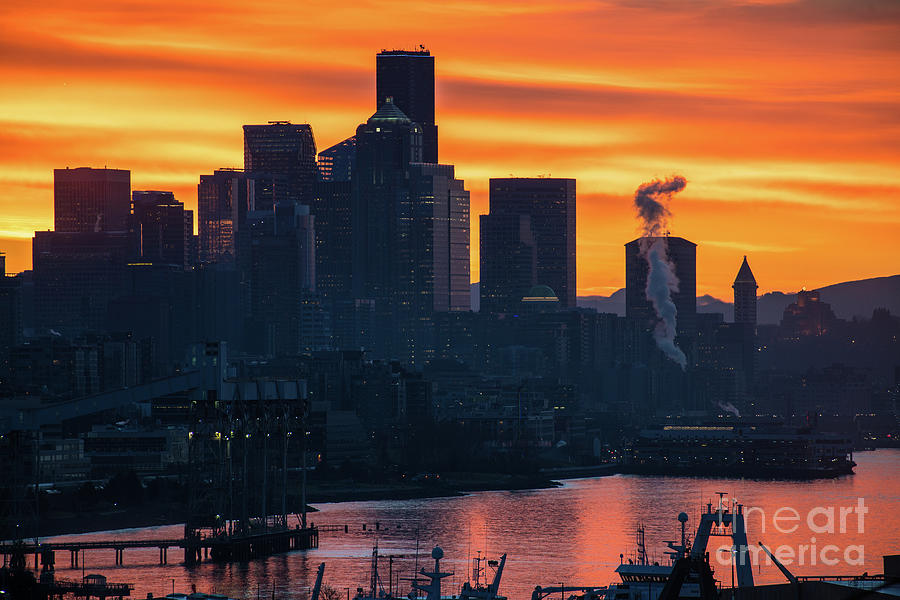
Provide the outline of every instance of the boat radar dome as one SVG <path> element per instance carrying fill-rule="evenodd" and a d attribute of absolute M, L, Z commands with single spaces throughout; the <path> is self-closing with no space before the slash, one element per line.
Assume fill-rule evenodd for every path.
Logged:
<path fill-rule="evenodd" d="M 687 514 L 685 512 L 681 512 L 677 517 L 678 521 L 683 523 L 687 522 L 689 518 Z"/>
<path fill-rule="evenodd" d="M 431 554 L 433 559 L 438 560 L 442 559 L 444 555 L 444 553 L 441 547 L 437 546 L 432 550 Z"/>

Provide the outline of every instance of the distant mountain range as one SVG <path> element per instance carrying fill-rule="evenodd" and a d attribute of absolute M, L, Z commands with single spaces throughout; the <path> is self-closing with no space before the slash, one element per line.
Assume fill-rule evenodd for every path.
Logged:
<path fill-rule="evenodd" d="M 823 301 L 831 304 L 834 311 L 839 318 L 848 319 L 855 317 L 870 318 L 874 309 L 881 307 L 886 308 L 894 315 L 900 315 L 900 275 L 895 275 L 840 283 L 818 288 Z M 776 324 L 780 322 L 785 308 L 796 300 L 796 293 L 771 292 L 758 297 L 758 323 L 763 324 Z M 612 313 L 625 316 L 625 291 L 623 287 L 609 296 L 594 295 L 577 297 L 578 307 L 593 308 L 599 312 Z M 723 313 L 726 321 L 732 321 L 734 312 L 733 303 L 724 301 L 709 295 L 704 295 L 697 298 L 697 307 L 699 313 Z M 479 285 L 476 281 L 471 287 L 471 294 L 473 310 L 478 310 Z"/>
<path fill-rule="evenodd" d="M 874 309 L 880 307 L 887 308 L 893 315 L 900 315 L 900 275 L 895 275 L 840 283 L 818 288 L 822 301 L 830 303 L 837 317 L 850 320 L 854 317 L 870 318 Z M 780 322 L 785 308 L 796 300 L 796 293 L 771 292 L 758 297 L 758 323 L 763 324 L 776 324 Z M 608 296 L 585 296 L 577 298 L 580 307 L 593 308 L 600 312 L 609 312 L 624 316 L 625 312 L 625 290 L 621 289 Z M 724 301 L 709 295 L 704 295 L 697 298 L 697 307 L 699 313 L 723 313 L 726 321 L 732 321 L 734 312 L 733 303 Z"/>

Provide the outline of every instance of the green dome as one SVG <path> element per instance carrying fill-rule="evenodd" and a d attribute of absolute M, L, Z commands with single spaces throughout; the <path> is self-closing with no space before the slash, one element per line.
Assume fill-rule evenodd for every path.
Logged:
<path fill-rule="evenodd" d="M 389 97 L 386 100 L 369 119 L 367 123 L 396 123 L 407 124 L 412 122 L 393 102 L 393 98 Z"/>
<path fill-rule="evenodd" d="M 554 291 L 549 286 L 543 285 L 534 285 L 523 298 L 523 301 L 528 302 L 549 302 L 558 301 L 558 298 Z"/>

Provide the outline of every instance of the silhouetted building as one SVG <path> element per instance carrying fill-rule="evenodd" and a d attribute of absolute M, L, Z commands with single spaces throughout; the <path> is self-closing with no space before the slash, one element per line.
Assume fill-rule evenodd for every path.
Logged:
<path fill-rule="evenodd" d="M 518 302 L 537 282 L 537 255 L 531 223 L 531 215 L 501 213 L 497 214 L 480 215 L 480 311 L 485 312 L 514 312 L 518 307 Z"/>
<path fill-rule="evenodd" d="M 490 213 L 481 219 L 481 309 L 488 311 L 507 311 L 516 309 L 525 293 L 534 285 L 547 285 L 556 293 L 562 308 L 574 308 L 576 304 L 576 184 L 575 179 L 547 178 L 490 179 Z"/>
<path fill-rule="evenodd" d="M 350 182 L 356 155 L 356 139 L 354 135 L 318 153 L 317 162 L 319 180 L 325 182 Z"/>
<path fill-rule="evenodd" d="M 289 199 L 304 204 L 310 204 L 317 175 L 316 158 L 316 146 L 311 127 L 307 124 L 292 124 L 288 121 L 271 121 L 266 125 L 244 125 L 244 169 L 248 172 L 260 172 L 284 176 L 287 181 Z M 272 208 L 259 206 L 258 210 Z"/>
<path fill-rule="evenodd" d="M 667 257 L 674 266 L 674 273 L 678 280 L 678 291 L 671 291 L 671 298 L 677 310 L 676 318 L 677 332 L 678 336 L 688 336 L 696 330 L 696 244 L 680 237 L 665 237 Z M 648 270 L 648 263 L 641 251 L 641 244 L 651 245 L 660 238 L 647 237 L 634 240 L 625 245 L 626 284 L 626 317 L 646 324 L 649 329 L 659 320 L 653 305 L 646 293 Z"/>
<path fill-rule="evenodd" d="M 173 192 L 161 191 L 134 191 L 132 195 L 132 229 L 137 237 L 139 256 L 142 262 L 148 262 L 177 265 L 184 268 L 192 265 L 193 211 L 185 210 L 183 203 L 175 199 Z"/>
<path fill-rule="evenodd" d="M 421 315 L 446 311 L 470 311 L 470 268 L 469 247 L 470 243 L 469 192 L 464 189 L 464 181 L 455 178 L 455 171 L 453 165 L 427 164 L 411 164 L 410 173 L 411 201 L 414 212 L 412 232 L 416 265 L 415 279 L 416 291 L 415 296 L 420 303 L 425 297 L 429 298 L 419 311 Z"/>
<path fill-rule="evenodd" d="M 199 259 L 201 263 L 232 262 L 236 260 L 241 232 L 245 226 L 248 211 L 271 210 L 278 202 L 287 201 L 286 194 L 281 193 L 284 176 L 258 172 L 247 172 L 237 169 L 219 169 L 212 175 L 201 175 L 198 190 Z"/>
<path fill-rule="evenodd" d="M 81 167 L 73 169 L 54 169 L 54 229 L 60 232 L 81 232 L 124 231 L 128 229 L 131 197 L 130 180 L 130 170 L 100 169 Z"/>
<path fill-rule="evenodd" d="M 391 102 L 384 103 L 368 121 L 357 128 L 357 158 L 353 182 L 352 212 L 353 230 L 353 298 L 373 300 L 375 304 L 376 332 L 375 331 L 376 353 L 380 357 L 389 356 L 393 349 L 391 341 L 398 331 L 400 296 L 409 304 L 410 282 L 409 264 L 401 265 L 401 257 L 409 259 L 397 246 L 398 240 L 408 240 L 411 217 L 411 205 L 407 180 L 411 163 L 422 161 L 422 130 Z"/>
<path fill-rule="evenodd" d="M 250 323 L 248 334 L 252 337 L 251 348 L 257 352 L 269 355 L 298 354 L 301 347 L 301 324 L 303 304 L 302 299 L 315 293 L 315 243 L 314 220 L 307 206 L 286 203 L 276 206 L 273 211 L 252 212 L 248 215 L 249 245 Z"/>
<path fill-rule="evenodd" d="M 757 284 L 754 276 L 749 266 L 746 255 L 744 256 L 742 264 L 736 277 L 733 284 L 734 296 L 734 323 L 745 324 L 755 327 L 757 322 Z"/>
<path fill-rule="evenodd" d="M 438 163 L 438 129 L 435 123 L 434 58 L 429 51 L 423 49 L 415 51 L 393 50 L 380 52 L 376 57 L 376 106 L 380 108 L 387 98 L 392 98 L 395 105 L 413 122 L 419 125 L 422 132 L 422 162 Z"/>
<path fill-rule="evenodd" d="M 6 277 L 5 272 L 5 256 L 0 252 L 0 386 L 4 382 L 8 371 L 9 352 L 11 348 L 21 343 L 23 334 L 23 322 L 21 284 L 19 277 Z"/>
<path fill-rule="evenodd" d="M 376 357 L 401 358 L 405 362 L 416 363 L 426 360 L 434 346 L 432 318 L 435 312 L 469 309 L 468 282 L 469 196 L 461 181 L 454 178 L 454 168 L 449 165 L 426 164 L 421 162 L 421 129 L 388 100 L 357 132 L 357 158 L 353 184 L 353 286 L 355 298 L 374 300 L 376 323 Z"/>
<path fill-rule="evenodd" d="M 37 231 L 33 240 L 33 261 L 35 292 L 35 313 L 36 325 L 41 328 L 85 330 L 102 330 L 106 328 L 108 303 L 122 288 L 126 265 L 135 252 L 133 238 L 128 231 L 88 233 Z"/>
<path fill-rule="evenodd" d="M 815 290 L 811 291 L 801 290 L 798 294 L 797 301 L 791 304 L 785 309 L 781 323 L 781 329 L 791 336 L 813 336 L 825 334 L 835 325 L 837 319 L 830 304 L 821 301 L 819 292 Z"/>

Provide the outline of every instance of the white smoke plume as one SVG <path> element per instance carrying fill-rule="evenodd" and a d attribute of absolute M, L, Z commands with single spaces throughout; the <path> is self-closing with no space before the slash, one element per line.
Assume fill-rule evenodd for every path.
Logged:
<path fill-rule="evenodd" d="M 656 180 L 641 185 L 635 193 L 634 200 L 638 215 L 641 220 L 644 238 L 640 244 L 640 252 L 648 264 L 648 274 L 645 292 L 647 298 L 652 304 L 659 319 L 654 329 L 654 338 L 658 347 L 684 370 L 687 365 L 687 358 L 675 342 L 677 319 L 677 310 L 670 293 L 678 291 L 679 284 L 673 264 L 668 258 L 666 237 L 657 237 L 665 231 L 667 220 L 671 213 L 667 205 L 673 195 L 686 187 L 686 180 L 678 175 L 664 181 Z M 650 236 L 658 239 L 651 240 Z"/>

